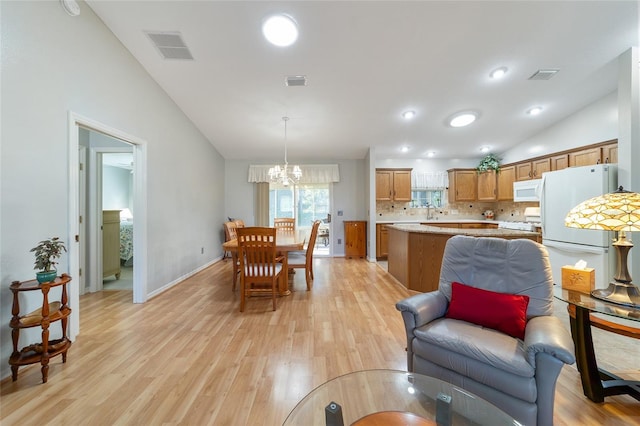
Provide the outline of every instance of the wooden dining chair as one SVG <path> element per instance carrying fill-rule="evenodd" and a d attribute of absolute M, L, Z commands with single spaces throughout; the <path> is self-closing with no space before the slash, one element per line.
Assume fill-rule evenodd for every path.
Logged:
<path fill-rule="evenodd" d="M 240 312 L 244 311 L 246 297 L 256 294 L 271 294 L 274 312 L 276 308 L 276 296 L 278 279 L 286 279 L 280 259 L 276 255 L 276 229 L 261 227 L 237 228 L 238 254 L 240 261 L 240 273 L 241 291 Z"/>
<path fill-rule="evenodd" d="M 274 221 L 274 226 L 277 230 L 279 232 L 294 232 L 295 230 L 295 219 L 293 218 L 275 218 Z"/>
<path fill-rule="evenodd" d="M 238 221 L 228 221 L 223 224 L 224 229 L 225 233 L 225 241 L 237 239 L 237 229 L 240 227 L 244 227 L 244 223 L 242 223 L 242 226 L 238 226 Z M 233 264 L 233 281 L 232 279 L 233 284 L 232 291 L 235 291 L 237 282 L 237 279 L 240 272 L 239 258 L 238 257 L 237 252 L 231 252 L 231 256 Z"/>
<path fill-rule="evenodd" d="M 307 290 L 311 290 L 311 282 L 314 278 L 313 271 L 313 252 L 318 234 L 318 230 L 321 223 L 321 220 L 316 220 L 313 224 L 306 252 L 291 252 L 288 256 L 288 268 L 301 268 L 305 269 L 305 275 Z"/>

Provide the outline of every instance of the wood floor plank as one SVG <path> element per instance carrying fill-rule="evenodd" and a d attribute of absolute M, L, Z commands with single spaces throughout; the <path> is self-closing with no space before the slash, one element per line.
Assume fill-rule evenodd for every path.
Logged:
<path fill-rule="evenodd" d="M 83 295 L 80 302 L 81 333 L 70 348 L 66 365 L 57 357 L 50 362 L 49 383 L 42 385 L 39 366 L 21 367 L 17 383 L 8 378 L 0 383 L 0 424 L 5 425 L 78 424 L 105 425 L 154 425 L 167 424 L 210 425 L 279 425 L 306 394 L 324 382 L 343 374 L 362 369 L 406 369 L 406 341 L 401 314 L 395 310 L 395 303 L 411 294 L 380 267 L 366 260 L 315 259 L 314 271 L 316 276 L 311 291 L 307 291 L 303 273 L 294 274 L 292 295 L 278 298 L 276 312 L 271 311 L 271 299 L 257 297 L 249 299 L 244 313 L 239 312 L 238 294 L 231 291 L 231 261 L 219 262 L 144 304 L 133 305 L 131 291 L 110 291 Z M 640 423 L 640 402 L 628 396 L 607 397 L 603 404 L 594 404 L 583 395 L 579 375 L 574 366 L 563 368 L 556 389 L 555 424 L 560 426 L 577 424 L 618 426 Z M 639 379 L 640 346 L 639 341 L 594 329 L 598 359 L 602 366 L 626 377 Z M 569 328 L 566 307 L 559 303 L 555 310 Z"/>

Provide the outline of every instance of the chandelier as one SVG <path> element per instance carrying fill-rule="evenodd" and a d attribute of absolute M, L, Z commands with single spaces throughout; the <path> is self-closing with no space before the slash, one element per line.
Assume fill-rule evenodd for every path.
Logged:
<path fill-rule="evenodd" d="M 292 169 L 289 169 L 287 158 L 287 122 L 290 118 L 285 116 L 281 118 L 284 122 L 285 134 L 285 141 L 284 164 L 283 166 L 277 165 L 269 169 L 268 173 L 271 181 L 275 183 L 280 183 L 285 187 L 292 183 L 297 183 L 300 179 L 302 175 L 302 171 L 298 165 L 294 165 Z"/>

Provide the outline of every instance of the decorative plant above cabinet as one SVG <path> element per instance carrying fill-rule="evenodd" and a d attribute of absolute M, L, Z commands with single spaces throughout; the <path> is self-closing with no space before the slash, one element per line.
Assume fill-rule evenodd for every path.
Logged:
<path fill-rule="evenodd" d="M 499 171 L 500 167 L 500 160 L 493 154 L 488 154 L 482 159 L 476 169 L 478 172 L 482 172 L 492 170 Z"/>

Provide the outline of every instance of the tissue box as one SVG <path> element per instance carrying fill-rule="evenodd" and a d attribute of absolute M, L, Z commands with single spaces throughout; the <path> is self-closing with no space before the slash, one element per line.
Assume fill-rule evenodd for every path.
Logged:
<path fill-rule="evenodd" d="M 562 278 L 562 288 L 586 293 L 590 293 L 595 287 L 595 271 L 593 268 L 577 269 L 572 266 L 564 266 L 561 268 Z"/>

